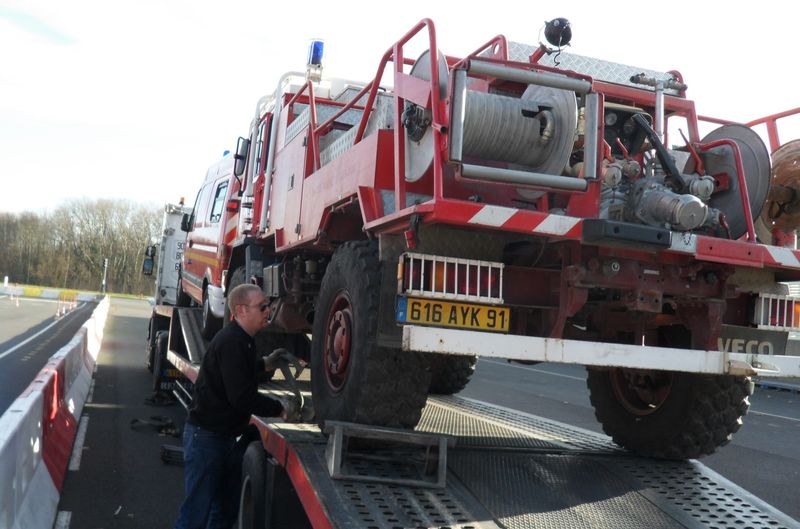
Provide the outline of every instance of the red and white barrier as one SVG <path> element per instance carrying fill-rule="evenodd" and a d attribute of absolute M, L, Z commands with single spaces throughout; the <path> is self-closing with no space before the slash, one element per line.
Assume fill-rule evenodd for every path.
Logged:
<path fill-rule="evenodd" d="M 0 529 L 52 528 L 80 415 L 88 393 L 101 343 L 110 300 L 106 296 L 97 307 L 89 319 L 70 342 L 53 355 L 34 380 L 0 418 Z"/>

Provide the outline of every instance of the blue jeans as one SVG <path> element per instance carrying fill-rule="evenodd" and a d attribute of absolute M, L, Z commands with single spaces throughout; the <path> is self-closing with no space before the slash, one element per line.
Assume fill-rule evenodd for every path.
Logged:
<path fill-rule="evenodd" d="M 185 490 L 185 499 L 181 507 L 175 529 L 230 529 L 236 521 L 238 513 L 241 481 L 242 458 L 246 447 L 244 442 L 237 442 L 235 438 L 214 433 L 187 422 L 183 435 Z"/>

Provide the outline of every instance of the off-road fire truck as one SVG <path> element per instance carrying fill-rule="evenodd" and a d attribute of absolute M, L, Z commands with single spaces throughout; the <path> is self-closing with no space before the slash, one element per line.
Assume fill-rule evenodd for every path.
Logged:
<path fill-rule="evenodd" d="M 206 256 L 223 294 L 242 282 L 259 284 L 269 299 L 270 326 L 256 337 L 265 355 L 281 347 L 311 366 L 298 379 L 284 363 L 267 390 L 292 394 L 304 404 L 304 421 L 294 425 L 252 417 L 253 440 L 245 456 L 239 527 L 427 527 L 467 529 L 505 527 L 796 527 L 797 523 L 690 459 L 713 452 L 739 428 L 752 391 L 751 376 L 798 376 L 800 358 L 785 355 L 785 331 L 797 328 L 799 310 L 781 282 L 800 279 L 800 259 L 791 233 L 797 225 L 800 141 L 779 145 L 776 121 L 800 108 L 743 125 L 698 116 L 679 72 L 657 72 L 564 53 L 571 31 L 563 18 L 546 24 L 548 44 L 530 47 L 497 36 L 460 59 L 440 52 L 433 23 L 425 18 L 386 50 L 371 81 L 360 83 L 322 78 L 318 49 L 313 47 L 307 71 L 284 75 L 273 93 L 259 100 L 249 134 L 217 169 L 232 165 L 218 222 L 235 235 Z M 466 385 L 480 355 L 527 363 L 550 361 L 587 365 L 591 401 L 609 438 L 453 395 Z M 164 332 L 156 356 L 181 372 L 174 394 L 186 405 L 205 349 L 208 309 L 157 305 L 154 314 Z M 189 234 L 204 214 L 198 204 L 181 225 Z M 767 125 L 773 158 L 755 131 L 758 123 Z M 673 121 L 681 121 L 686 138 L 667 140 Z M 698 122 L 704 120 L 723 125 L 702 138 Z M 415 59 L 407 57 L 409 46 L 422 43 L 426 51 Z M 204 301 L 196 277 L 192 297 L 198 306 Z M 220 181 L 206 196 L 219 196 Z M 187 247 L 182 270 L 194 253 Z"/>

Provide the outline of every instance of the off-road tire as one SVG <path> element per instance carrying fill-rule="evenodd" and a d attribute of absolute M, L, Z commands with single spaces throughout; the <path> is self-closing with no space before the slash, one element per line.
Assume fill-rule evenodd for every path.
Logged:
<path fill-rule="evenodd" d="M 266 517 L 267 513 L 266 506 L 265 462 L 266 456 L 261 441 L 253 441 L 247 447 L 244 454 L 242 464 L 242 482 L 240 493 L 239 515 L 237 529 L 261 529 L 266 527 Z"/>
<path fill-rule="evenodd" d="M 412 428 L 417 424 L 426 401 L 429 382 L 429 373 L 420 354 L 378 347 L 376 338 L 379 316 L 381 268 L 377 244 L 371 241 L 345 242 L 334 254 L 323 279 L 314 317 L 311 362 L 313 400 L 317 422 L 322 425 L 325 419 L 397 427 Z M 342 349 L 347 351 L 346 361 L 342 360 L 343 355 L 330 354 L 336 350 L 331 332 L 335 328 L 341 343 L 350 344 Z M 330 362 L 340 359 L 341 370 Z"/>
<path fill-rule="evenodd" d="M 672 372 L 669 391 L 662 403 L 646 413 L 633 413 L 625 406 L 614 387 L 614 376 L 619 377 L 625 370 L 615 369 L 604 370 L 588 368 L 587 385 L 596 416 L 605 432 L 619 445 L 638 454 L 651 457 L 676 460 L 696 458 L 713 453 L 719 447 L 728 443 L 741 426 L 743 417 L 749 409 L 749 398 L 753 393 L 754 385 L 749 377 L 719 376 Z"/>
<path fill-rule="evenodd" d="M 429 354 L 427 357 L 428 364 L 431 375 L 431 382 L 428 390 L 429 394 L 448 395 L 456 394 L 465 388 L 475 370 L 477 360 L 477 356 L 457 356 L 451 355 Z"/>

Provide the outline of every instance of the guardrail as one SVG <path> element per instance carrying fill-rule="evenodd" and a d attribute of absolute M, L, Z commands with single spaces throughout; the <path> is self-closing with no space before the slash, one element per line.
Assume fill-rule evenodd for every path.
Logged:
<path fill-rule="evenodd" d="M 61 489 L 82 409 L 88 394 L 102 340 L 110 300 L 106 296 L 70 342 L 53 355 L 31 383 L 0 418 L 0 529 L 24 529 L 38 527 L 51 527 L 55 519 Z"/>

